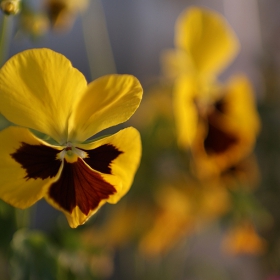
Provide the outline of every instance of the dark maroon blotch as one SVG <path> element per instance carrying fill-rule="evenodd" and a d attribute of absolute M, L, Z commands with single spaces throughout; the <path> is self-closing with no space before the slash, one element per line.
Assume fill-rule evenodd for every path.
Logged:
<path fill-rule="evenodd" d="M 124 152 L 120 151 L 114 146 L 110 144 L 105 144 L 103 145 L 98 147 L 92 150 L 83 150 L 88 154 L 89 158 L 84 158 L 84 161 L 93 169 L 106 174 L 111 174 L 111 162 L 115 159 L 121 154 Z"/>
<path fill-rule="evenodd" d="M 41 145 L 32 145 L 22 142 L 20 147 L 13 153 L 11 155 L 12 158 L 21 165 L 22 168 L 26 170 L 27 175 L 24 177 L 26 180 L 33 179 L 45 179 L 54 177 L 58 172 L 59 168 L 61 164 L 61 160 L 57 159 L 57 155 L 60 151 L 47 146 Z"/>
<path fill-rule="evenodd" d="M 92 210 L 98 207 L 101 200 L 106 199 L 112 194 L 116 192 L 115 188 L 110 184 L 104 180 L 100 174 L 96 172 L 89 169 L 83 161 L 82 159 L 78 158 L 77 162 L 69 163 L 64 159 L 64 165 L 61 176 L 58 181 L 52 184 L 49 191 L 49 196 L 59 205 L 65 210 L 71 214 L 73 210 L 77 205 L 82 213 L 86 215 Z"/>
<path fill-rule="evenodd" d="M 206 152 L 210 154 L 212 153 L 219 154 L 224 152 L 233 145 L 237 143 L 238 142 L 238 138 L 216 127 L 210 123 L 209 123 L 207 136 L 204 141 L 204 145 Z"/>

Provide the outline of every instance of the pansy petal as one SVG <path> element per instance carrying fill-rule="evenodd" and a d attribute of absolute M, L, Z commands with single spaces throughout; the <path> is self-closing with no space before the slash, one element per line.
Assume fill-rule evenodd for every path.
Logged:
<path fill-rule="evenodd" d="M 121 181 L 122 189 L 119 188 L 115 194 L 107 201 L 111 203 L 116 203 L 119 199 L 127 193 L 133 181 L 136 172 L 140 162 L 141 154 L 141 141 L 139 132 L 133 127 L 129 127 L 122 130 L 115 134 L 87 144 L 80 144 L 76 146 L 87 151 L 89 156 L 94 149 L 98 149 L 105 146 L 104 152 L 99 154 L 94 161 L 87 161 L 88 165 L 104 174 L 110 174 L 114 176 L 114 177 L 118 177 Z M 112 155 L 113 153 L 113 158 L 110 162 L 107 171 L 103 166 L 102 162 L 106 157 L 110 158 L 108 155 L 106 156 L 106 151 Z M 84 159 L 85 161 L 88 159 Z"/>
<path fill-rule="evenodd" d="M 174 91 L 174 99 L 173 103 L 174 107 L 174 114 L 176 126 L 177 133 L 177 137 L 178 145 L 183 148 L 188 148 L 192 143 L 196 134 L 197 127 L 198 123 L 198 118 L 197 109 L 195 103 L 195 99 L 197 91 L 195 80 L 192 76 L 188 75 L 184 75 L 177 79 L 175 84 Z"/>
<path fill-rule="evenodd" d="M 86 90 L 87 83 L 83 75 L 77 69 L 73 68 L 70 61 L 62 55 L 48 49 L 32 49 L 20 53 L 14 56 L 4 65 L 0 71 L 0 112 L 10 121 L 18 125 L 34 129 L 46 134 L 50 136 L 61 144 L 67 140 L 68 124 L 68 118 L 72 111 L 72 106 L 75 100 L 80 94 Z"/>
<path fill-rule="evenodd" d="M 142 88 L 139 82 L 135 77 L 128 75 L 107 75 L 109 76 L 104 76 L 94 81 L 89 84 L 86 92 L 75 106 L 75 109 L 69 121 L 69 141 L 78 142 L 82 142 L 89 138 L 98 132 L 107 128 L 124 122 L 130 118 L 138 107 L 142 97 Z"/>
<path fill-rule="evenodd" d="M 239 74 L 231 77 L 227 83 L 226 88 L 227 93 L 224 99 L 223 105 L 225 108 L 228 117 L 232 119 L 237 123 L 240 128 L 242 127 L 245 132 L 252 134 L 252 137 L 255 138 L 256 134 L 259 132 L 261 124 L 259 115 L 257 110 L 255 98 L 253 89 L 250 81 L 245 75 Z"/>
<path fill-rule="evenodd" d="M 221 72 L 231 61 L 235 56 L 239 48 L 239 44 L 235 34 L 226 21 L 222 16 L 215 12 L 207 9 L 193 7 L 183 12 L 179 18 L 176 25 L 175 44 L 179 49 L 186 50 L 193 62 L 193 64 L 199 74 L 208 76 L 211 75 L 215 76 Z"/>
<path fill-rule="evenodd" d="M 56 159 L 56 155 L 60 152 L 58 147 L 51 146 L 36 137 L 27 129 L 12 126 L 7 128 L 0 132 L 0 167 L 1 171 L 0 182 L 0 198 L 12 205 L 19 208 L 27 208 L 43 197 L 48 187 L 56 178 L 61 167 L 61 161 Z"/>
<path fill-rule="evenodd" d="M 62 171 L 57 181 L 51 185 L 45 197 L 47 201 L 57 209 L 62 211 L 65 214 L 70 226 L 74 228 L 82 224 L 104 204 L 108 199 L 112 195 L 119 189 L 122 187 L 119 178 L 109 175 L 100 173 L 91 169 L 81 158 L 77 157 L 77 160 L 72 162 L 68 162 L 64 160 Z"/>

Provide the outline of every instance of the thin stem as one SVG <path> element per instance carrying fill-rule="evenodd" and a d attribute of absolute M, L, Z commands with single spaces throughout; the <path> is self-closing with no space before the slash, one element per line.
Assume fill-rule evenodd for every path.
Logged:
<path fill-rule="evenodd" d="M 17 229 L 24 228 L 33 228 L 35 224 L 36 215 L 37 209 L 37 204 L 33 205 L 33 206 L 23 210 L 21 209 L 15 209 L 15 213 L 16 223 Z"/>

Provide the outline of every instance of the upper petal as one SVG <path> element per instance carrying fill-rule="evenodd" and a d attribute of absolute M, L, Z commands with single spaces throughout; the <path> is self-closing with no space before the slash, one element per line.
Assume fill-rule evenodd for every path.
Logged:
<path fill-rule="evenodd" d="M 138 80 L 134 77 L 130 75 L 106 75 L 90 83 L 84 95 L 75 104 L 75 109 L 69 121 L 69 140 L 75 142 L 82 142 L 84 141 L 98 132 L 107 128 L 124 122 L 130 118 L 138 107 L 142 98 L 142 88 Z"/>
<path fill-rule="evenodd" d="M 62 55 L 48 49 L 32 49 L 20 53 L 14 56 L 4 65 L 0 71 L 0 112 L 10 121 L 18 125 L 34 129 L 47 134 L 60 143 L 66 141 L 68 129 L 68 120 L 72 110 L 72 106 L 75 100 L 86 89 L 87 83 L 83 75 L 77 69 L 73 68 L 70 61 Z"/>
<path fill-rule="evenodd" d="M 0 181 L 0 198 L 6 202 L 16 207 L 25 208 L 30 206 L 43 197 L 48 187 L 56 178 L 58 176 L 61 165 L 60 161 L 56 160 L 56 154 L 59 153 L 59 148 L 52 146 L 37 138 L 27 129 L 18 127 L 9 127 L 0 132 L 0 168 L 1 172 Z"/>
<path fill-rule="evenodd" d="M 210 76 L 217 75 L 228 65 L 238 52 L 239 44 L 235 34 L 224 18 L 219 14 L 211 10 L 193 7 L 183 12 L 178 19 L 176 26 L 175 43 L 178 48 L 186 50 L 193 62 L 193 65 L 198 73 L 198 74 Z"/>

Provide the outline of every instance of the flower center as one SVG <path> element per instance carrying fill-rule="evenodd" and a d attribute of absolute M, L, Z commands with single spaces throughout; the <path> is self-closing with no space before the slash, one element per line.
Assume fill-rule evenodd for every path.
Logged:
<path fill-rule="evenodd" d="M 79 157 L 81 158 L 85 158 L 87 157 L 87 153 L 83 151 L 78 148 L 74 147 L 72 143 L 71 142 L 67 142 L 64 149 L 58 154 L 59 159 L 63 160 L 64 159 L 69 162 L 76 162 Z"/>

